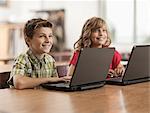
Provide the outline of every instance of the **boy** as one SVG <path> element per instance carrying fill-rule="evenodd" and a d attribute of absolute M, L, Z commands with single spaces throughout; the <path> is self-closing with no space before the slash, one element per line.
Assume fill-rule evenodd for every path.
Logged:
<path fill-rule="evenodd" d="M 70 79 L 66 77 L 63 77 L 59 78 L 57 72 L 55 64 L 55 60 L 48 54 L 53 44 L 53 38 L 54 38 L 52 30 L 52 25 L 49 21 L 39 18 L 35 19 L 32 19 L 28 21 L 25 25 L 24 30 L 24 35 L 25 41 L 28 47 L 29 48 L 27 52 L 24 53 L 19 55 L 15 61 L 14 65 L 9 78 L 8 83 L 9 84 L 17 89 L 36 88 L 38 88 L 40 84 L 44 83 L 51 82 L 68 81 Z"/>

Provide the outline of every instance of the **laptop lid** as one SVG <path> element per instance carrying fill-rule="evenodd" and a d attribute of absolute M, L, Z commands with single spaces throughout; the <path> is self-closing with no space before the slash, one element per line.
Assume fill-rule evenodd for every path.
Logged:
<path fill-rule="evenodd" d="M 110 64 L 111 64 L 114 53 L 115 48 L 83 48 L 85 49 L 81 50 L 79 56 L 77 64 L 76 64 L 72 79 L 71 80 L 70 85 L 71 87 L 76 86 L 80 86 L 88 84 L 104 82 L 107 76 L 109 68 L 110 68 Z"/>
<path fill-rule="evenodd" d="M 80 51 L 77 63 L 75 67 L 75 69 L 71 80 L 69 84 L 67 83 L 45 83 L 40 85 L 43 87 L 49 89 L 61 90 L 65 91 L 69 91 L 82 90 L 94 88 L 100 87 L 104 85 L 107 74 L 110 67 L 111 61 L 112 63 L 112 58 L 114 54 L 114 48 L 84 48 L 84 49 Z"/>
<path fill-rule="evenodd" d="M 132 50 L 127 66 L 123 79 L 123 81 L 132 81 L 137 80 L 139 82 L 140 82 L 139 80 L 145 79 L 149 80 L 148 79 L 150 76 L 150 45 L 136 45 L 138 46 L 134 46 L 132 49 Z"/>

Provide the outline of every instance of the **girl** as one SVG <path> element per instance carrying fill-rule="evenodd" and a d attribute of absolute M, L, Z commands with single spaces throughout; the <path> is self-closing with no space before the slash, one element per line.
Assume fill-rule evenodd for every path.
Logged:
<path fill-rule="evenodd" d="M 25 41 L 29 49 L 24 53 L 20 54 L 15 61 L 13 68 L 11 72 L 10 78 L 8 81 L 9 84 L 14 86 L 17 89 L 36 88 L 38 88 L 40 84 L 50 82 L 66 81 L 69 80 L 65 77 L 59 78 L 57 73 L 54 59 L 48 54 L 46 53 L 49 53 L 53 44 L 53 38 L 54 38 L 52 30 L 52 24 L 48 21 L 40 18 L 36 18 L 28 21 L 25 25 L 24 29 L 24 33 Z"/>
<path fill-rule="evenodd" d="M 79 51 L 83 48 L 99 48 L 108 47 L 111 43 L 111 41 L 110 36 L 108 32 L 106 22 L 102 19 L 97 17 L 93 17 L 89 19 L 88 19 L 85 23 L 82 29 L 81 35 L 80 37 L 74 45 L 74 49 L 75 49 L 73 56 L 70 62 L 70 66 L 67 74 L 68 76 L 73 74 L 74 69 L 78 59 L 79 53 Z M 121 76 L 123 74 L 124 70 L 124 66 L 120 63 L 121 59 L 121 55 L 116 51 L 115 52 L 112 61 L 112 63 L 109 70 L 108 77 Z"/>

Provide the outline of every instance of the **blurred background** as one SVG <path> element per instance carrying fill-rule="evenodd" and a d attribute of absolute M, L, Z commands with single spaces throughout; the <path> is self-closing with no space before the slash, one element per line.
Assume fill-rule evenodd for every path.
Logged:
<path fill-rule="evenodd" d="M 118 51 L 122 54 L 123 60 L 127 60 L 130 54 L 131 49 L 133 45 L 150 44 L 150 0 L 0 0 L 0 64 L 7 64 L 12 63 L 13 59 L 22 52 L 26 50 L 27 48 L 25 44 L 22 30 L 26 21 L 32 18 L 39 17 L 49 20 L 55 24 L 54 28 L 56 39 L 51 53 L 57 61 L 68 61 L 72 53 L 73 49 L 73 44 L 76 42 L 80 35 L 81 31 L 83 25 L 87 19 L 93 16 L 98 16 L 106 20 L 111 34 L 112 43 L 111 46 L 115 46 Z"/>

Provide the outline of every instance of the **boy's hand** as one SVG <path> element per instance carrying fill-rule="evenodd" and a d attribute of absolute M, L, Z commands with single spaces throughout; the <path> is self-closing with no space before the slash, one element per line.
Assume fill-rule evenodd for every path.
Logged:
<path fill-rule="evenodd" d="M 47 78 L 50 80 L 48 82 L 52 83 L 64 81 L 62 78 L 54 77 L 50 78 Z"/>
<path fill-rule="evenodd" d="M 71 82 L 70 81 L 72 77 L 73 76 L 65 76 L 60 78 L 64 80 L 63 81 L 67 82 Z"/>

